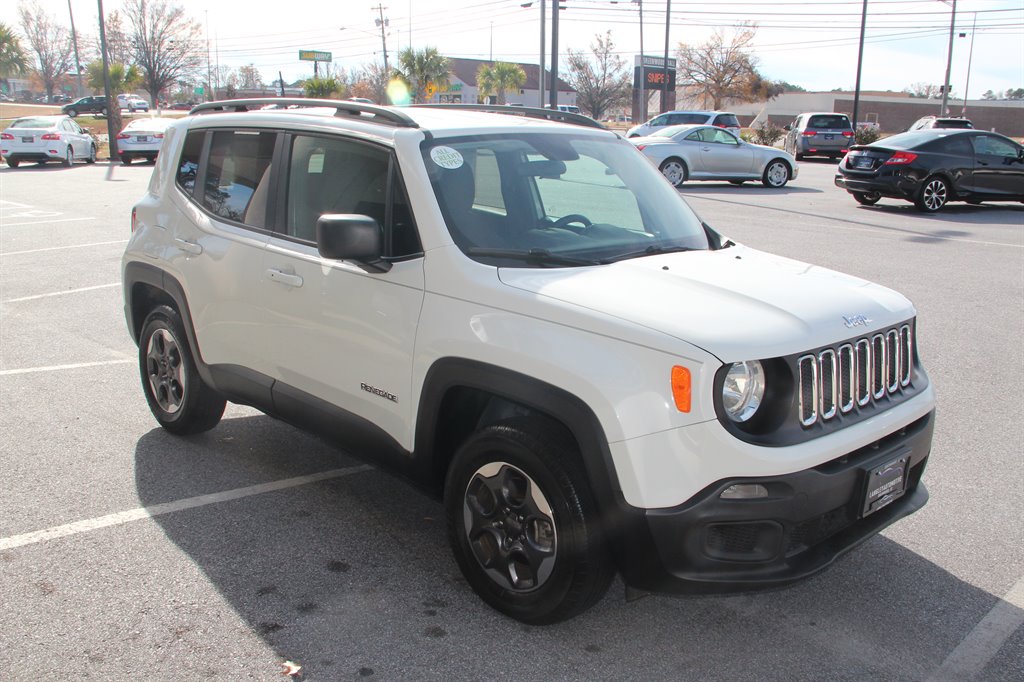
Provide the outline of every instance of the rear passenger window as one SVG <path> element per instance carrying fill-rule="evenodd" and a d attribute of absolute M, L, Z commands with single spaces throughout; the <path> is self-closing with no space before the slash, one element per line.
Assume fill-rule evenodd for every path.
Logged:
<path fill-rule="evenodd" d="M 190 131 L 186 137 L 179 162 L 176 177 L 176 184 L 189 195 L 193 194 L 196 176 L 205 136 L 205 131 Z"/>
<path fill-rule="evenodd" d="M 851 125 L 849 119 L 844 115 L 817 115 L 810 117 L 808 124 L 808 128 L 813 129 L 851 129 Z"/>
<path fill-rule="evenodd" d="M 266 226 L 266 199 L 269 189 L 270 165 L 277 133 L 252 131 L 219 131 L 214 133 L 208 159 L 202 203 L 204 207 L 220 217 L 262 228 Z"/>

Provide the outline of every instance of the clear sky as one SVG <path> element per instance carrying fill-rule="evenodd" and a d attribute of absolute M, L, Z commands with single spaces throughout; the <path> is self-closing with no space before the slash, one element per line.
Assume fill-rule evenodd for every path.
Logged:
<path fill-rule="evenodd" d="M 432 46 L 449 56 L 537 63 L 540 49 L 540 1 L 521 7 L 529 0 L 380 0 L 367 0 L 262 2 L 258 0 L 179 0 L 179 4 L 209 33 L 212 63 L 234 67 L 254 63 L 267 83 L 281 71 L 286 81 L 312 75 L 312 63 L 298 61 L 298 49 L 331 51 L 336 65 L 351 69 L 382 58 L 381 34 L 376 22 L 383 13 L 388 54 L 392 60 L 399 48 Z M 730 30 L 740 20 L 758 23 L 755 51 L 763 75 L 814 90 L 852 89 L 855 82 L 862 0 L 822 0 L 815 2 L 772 0 L 684 2 L 671 2 L 670 54 L 680 42 L 701 43 L 716 29 Z M 869 0 L 861 89 L 898 91 L 916 82 L 941 84 L 945 78 L 952 0 Z M 1024 87 L 1024 0 L 958 0 L 950 79 L 955 92 L 962 97 L 971 59 L 969 97 L 978 98 L 985 91 Z M 567 48 L 587 50 L 595 35 L 610 30 L 617 51 L 631 62 L 640 49 L 639 3 L 622 0 L 564 0 L 559 23 L 559 52 L 564 56 Z M 646 55 L 664 54 L 666 33 L 666 0 L 643 0 L 643 42 Z M 78 32 L 94 35 L 98 32 L 96 0 L 69 0 Z M 68 0 L 36 0 L 57 19 L 68 24 Z M 552 0 L 547 0 L 546 53 L 550 59 Z M 108 14 L 122 5 L 118 0 L 106 0 L 103 7 Z M 7 21 L 16 22 L 16 14 L 9 11 Z"/>

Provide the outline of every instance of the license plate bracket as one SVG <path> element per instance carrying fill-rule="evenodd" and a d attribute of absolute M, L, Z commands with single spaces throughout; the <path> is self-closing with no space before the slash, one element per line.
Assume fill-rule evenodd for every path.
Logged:
<path fill-rule="evenodd" d="M 859 156 L 854 159 L 854 168 L 871 168 L 872 164 L 872 160 L 871 157 L 863 156 Z"/>
<path fill-rule="evenodd" d="M 136 137 L 137 142 L 148 142 L 149 140 L 149 136 L 147 135 L 140 135 Z"/>
<path fill-rule="evenodd" d="M 867 516 L 883 508 L 904 495 L 907 487 L 907 474 L 911 457 L 910 452 L 905 452 L 899 455 L 889 459 L 884 464 L 866 470 L 866 480 L 862 516 Z"/>

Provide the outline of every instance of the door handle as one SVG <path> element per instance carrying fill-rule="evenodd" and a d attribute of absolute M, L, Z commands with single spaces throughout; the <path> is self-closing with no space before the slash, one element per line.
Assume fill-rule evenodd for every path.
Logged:
<path fill-rule="evenodd" d="M 303 284 L 303 279 L 301 276 L 284 272 L 276 269 L 271 268 L 266 271 L 266 275 L 270 280 L 294 287 L 301 287 Z"/>
<path fill-rule="evenodd" d="M 710 147 L 704 146 L 706 147 L 702 147 L 702 151 L 710 151 Z"/>
<path fill-rule="evenodd" d="M 200 255 L 203 251 L 203 247 L 199 244 L 180 238 L 175 238 L 175 245 L 181 250 L 194 255 Z"/>

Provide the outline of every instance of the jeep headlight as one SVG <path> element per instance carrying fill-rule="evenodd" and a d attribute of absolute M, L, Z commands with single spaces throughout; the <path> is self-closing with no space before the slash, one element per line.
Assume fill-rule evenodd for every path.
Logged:
<path fill-rule="evenodd" d="M 747 421 L 757 412 L 765 392 L 765 375 L 761 362 L 756 360 L 733 363 L 728 369 L 722 389 L 722 402 L 726 413 L 732 421 L 740 423 Z"/>

